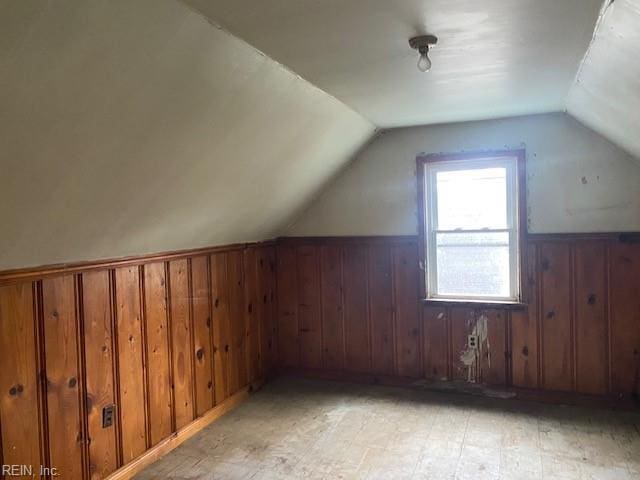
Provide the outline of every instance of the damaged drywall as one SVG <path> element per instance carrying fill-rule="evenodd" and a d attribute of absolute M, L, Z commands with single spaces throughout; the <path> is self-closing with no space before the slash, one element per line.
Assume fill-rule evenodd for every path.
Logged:
<path fill-rule="evenodd" d="M 501 398 L 508 398 L 515 395 L 506 389 L 506 356 L 504 339 L 505 323 L 504 315 L 501 311 L 453 307 L 432 313 L 440 326 L 440 334 L 449 341 L 447 367 L 441 370 L 442 375 L 435 376 L 414 382 L 414 385 L 431 390 Z M 427 364 L 431 362 L 430 358 L 426 360 Z M 438 331 L 438 327 L 430 333 Z"/>
<path fill-rule="evenodd" d="M 471 313 L 470 320 L 473 325 L 471 332 L 468 337 L 466 347 L 460 352 L 459 359 L 465 369 L 466 367 L 466 377 L 468 382 L 477 383 L 481 382 L 481 368 L 480 363 L 482 358 L 487 358 L 489 368 L 490 368 L 491 350 L 488 334 L 488 319 L 486 315 L 482 314 L 476 318 L 475 314 Z"/>

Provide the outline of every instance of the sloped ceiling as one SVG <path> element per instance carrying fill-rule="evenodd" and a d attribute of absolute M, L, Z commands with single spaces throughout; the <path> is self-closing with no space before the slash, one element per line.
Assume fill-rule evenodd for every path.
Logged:
<path fill-rule="evenodd" d="M 639 0 L 615 0 L 598 21 L 602 0 L 402 0 L 322 0 L 146 0 L 130 1 L 71 0 L 59 2 L 0 0 L 0 269 L 127 255 L 270 238 L 279 232 L 380 128 L 510 116 L 564 109 L 640 159 L 640 77 Z M 436 33 L 441 40 L 432 53 L 435 68 L 426 76 L 416 70 L 417 55 L 406 44 L 410 36 L 426 32 Z"/>
<path fill-rule="evenodd" d="M 185 0 L 193 7 L 361 113 L 375 124 L 383 128 L 481 119 L 564 110 L 567 95 L 592 35 L 602 0 L 402 0 L 294 0 Z M 407 46 L 409 37 L 423 33 L 433 33 L 439 37 L 439 44 L 432 50 L 433 70 L 426 75 L 416 69 L 417 54 Z"/>
<path fill-rule="evenodd" d="M 172 0 L 74 0 L 59 2 L 1 0 L 0 9 L 0 269 L 120 256 L 270 238 L 374 133 L 373 125 L 348 107 L 233 36 L 211 24 L 182 3 Z"/>
<path fill-rule="evenodd" d="M 604 9 L 592 42 L 586 54 L 575 82 L 570 91 L 567 104 L 568 112 L 590 127 L 604 135 L 640 159 L 640 0 L 609 0 Z"/>

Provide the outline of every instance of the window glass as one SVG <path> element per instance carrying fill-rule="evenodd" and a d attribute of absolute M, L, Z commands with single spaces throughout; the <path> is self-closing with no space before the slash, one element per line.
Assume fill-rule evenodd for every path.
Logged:
<path fill-rule="evenodd" d="M 500 229 L 507 228 L 507 211 L 506 168 L 484 168 L 480 169 L 443 171 L 437 172 L 436 177 L 438 230 L 473 229 L 481 229 L 485 228 Z"/>
<path fill-rule="evenodd" d="M 437 282 L 439 295 L 462 296 L 478 296 L 509 297 L 510 293 L 509 248 L 509 235 L 506 231 L 498 233 L 437 233 Z"/>

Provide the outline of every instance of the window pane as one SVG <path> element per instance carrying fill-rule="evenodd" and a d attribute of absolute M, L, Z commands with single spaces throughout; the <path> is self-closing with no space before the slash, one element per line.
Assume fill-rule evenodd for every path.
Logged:
<path fill-rule="evenodd" d="M 437 277 L 438 295 L 467 296 L 483 296 L 502 297 L 506 298 L 510 296 L 509 236 L 508 232 L 489 232 L 485 233 L 440 233 L 436 235 Z"/>
<path fill-rule="evenodd" d="M 485 228 L 498 229 L 507 228 L 507 212 L 506 171 L 505 167 L 476 169 L 444 171 L 436 173 L 437 212 L 438 216 L 438 229 L 443 230 L 466 229 L 481 229 Z"/>

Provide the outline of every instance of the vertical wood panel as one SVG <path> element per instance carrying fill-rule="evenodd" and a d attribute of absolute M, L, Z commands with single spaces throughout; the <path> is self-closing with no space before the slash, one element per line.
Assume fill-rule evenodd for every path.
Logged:
<path fill-rule="evenodd" d="M 140 281 L 138 267 L 123 267 L 115 270 L 115 284 L 117 339 L 118 356 L 119 404 L 122 458 L 125 464 L 142 454 L 146 449 L 146 407 L 144 387 L 143 362 L 143 351 L 141 316 Z"/>
<path fill-rule="evenodd" d="M 332 370 L 339 370 L 344 368 L 344 334 L 342 288 L 342 262 L 341 247 L 332 245 L 324 245 L 320 247 L 321 283 L 322 296 L 321 303 L 322 307 L 323 351 L 323 367 Z"/>
<path fill-rule="evenodd" d="M 177 260 L 169 263 L 171 351 L 172 355 L 172 379 L 173 383 L 175 428 L 179 430 L 194 419 L 194 392 L 192 327 L 191 323 L 188 260 Z"/>
<path fill-rule="evenodd" d="M 268 251 L 266 247 L 256 249 L 257 286 L 256 299 L 256 315 L 260 334 L 259 343 L 259 353 L 258 376 L 262 377 L 268 370 L 270 362 L 270 351 L 271 347 L 270 342 L 270 311 L 271 307 L 270 298 L 270 273 Z"/>
<path fill-rule="evenodd" d="M 240 250 L 235 250 L 228 253 L 227 259 L 228 263 L 229 305 L 231 332 L 231 338 L 229 358 L 230 365 L 229 386 L 229 393 L 233 394 L 247 383 L 246 346 L 246 321 L 244 295 L 243 274 L 243 252 Z"/>
<path fill-rule="evenodd" d="M 36 333 L 36 320 L 34 316 L 34 304 L 32 284 L 28 282 L 0 288 L 0 412 L 2 455 L 2 463 L 10 465 L 31 465 L 36 469 L 44 462 L 40 455 L 40 431 L 38 405 L 38 375 Z"/>
<path fill-rule="evenodd" d="M 67 275 L 43 280 L 42 285 L 44 322 L 45 355 L 47 382 L 47 410 L 49 441 L 49 453 L 51 466 L 56 468 L 59 474 L 67 478 L 83 478 L 83 459 L 82 454 L 83 436 L 81 424 L 80 385 L 78 366 L 78 337 L 76 315 L 76 291 L 74 275 Z"/>
<path fill-rule="evenodd" d="M 275 325 L 275 251 L 273 247 L 270 246 L 257 249 L 258 285 L 258 292 L 257 296 L 258 306 L 258 314 L 260 334 L 260 367 L 259 376 L 263 377 L 269 373 L 274 363 L 275 357 L 275 345 L 274 341 Z"/>
<path fill-rule="evenodd" d="M 486 310 L 478 313 L 477 318 L 477 322 L 482 320 L 482 316 L 486 317 L 487 325 L 487 341 L 481 346 L 481 354 L 479 359 L 480 377 L 480 382 L 492 385 L 506 385 L 506 340 L 505 336 L 506 332 L 506 312 L 498 310 Z"/>
<path fill-rule="evenodd" d="M 196 415 L 200 416 L 213 407 L 214 400 L 211 343 L 211 324 L 208 257 L 193 257 L 191 262 L 193 322 L 194 336 L 195 376 L 196 408 Z"/>
<path fill-rule="evenodd" d="M 375 373 L 391 375 L 395 372 L 394 349 L 393 313 L 392 278 L 392 269 L 391 250 L 388 245 L 371 245 L 368 249 L 368 255 L 369 313 L 371 328 L 372 369 Z"/>
<path fill-rule="evenodd" d="M 546 243 L 541 245 L 541 252 L 540 256 L 542 279 L 542 310 L 541 314 L 542 330 L 542 365 L 544 388 L 552 390 L 569 391 L 573 389 L 573 361 L 571 313 L 571 253 L 569 245 L 564 243 Z"/>
<path fill-rule="evenodd" d="M 366 246 L 360 245 L 346 245 L 343 249 L 343 273 L 344 307 L 345 355 L 346 369 L 361 372 L 370 372 L 370 334 L 368 314 L 367 273 L 367 265 Z"/>
<path fill-rule="evenodd" d="M 113 346 L 115 341 L 112 330 L 113 318 L 109 271 L 86 272 L 82 277 L 83 296 L 85 357 L 87 399 L 89 446 L 89 474 L 92 479 L 104 478 L 118 467 L 117 447 L 117 427 L 115 423 L 110 427 L 102 428 L 102 409 L 116 403 L 114 384 L 114 369 Z"/>
<path fill-rule="evenodd" d="M 265 365 L 268 355 L 267 335 L 266 314 L 268 306 L 268 288 L 267 283 L 268 261 L 266 257 L 266 248 L 258 246 L 255 250 L 256 278 L 256 286 L 254 311 L 256 319 L 257 329 L 259 333 L 257 342 L 258 344 L 257 378 L 261 378 L 265 369 Z"/>
<path fill-rule="evenodd" d="M 276 365 L 278 358 L 277 318 L 278 314 L 277 303 L 277 277 L 276 272 L 277 264 L 276 251 L 275 247 L 270 246 L 267 250 L 267 254 L 269 263 L 268 277 L 269 293 L 269 309 L 268 320 L 269 328 L 268 332 L 269 358 L 268 367 L 270 371 Z"/>
<path fill-rule="evenodd" d="M 253 382 L 258 378 L 260 366 L 260 348 L 259 337 L 260 333 L 259 316 L 259 309 L 257 297 L 258 287 L 258 282 L 257 253 L 255 248 L 247 248 L 244 252 L 244 278 L 245 294 L 244 298 L 245 306 L 245 337 L 246 345 L 245 356 L 246 360 L 248 381 Z"/>
<path fill-rule="evenodd" d="M 528 311 L 476 310 L 464 308 L 419 307 L 417 253 L 415 243 L 348 242 L 277 247 L 278 270 L 271 268 L 277 251 L 272 246 L 230 251 L 203 257 L 115 269 L 113 276 L 107 271 L 91 271 L 78 276 L 61 275 L 43 280 L 37 289 L 26 283 L 0 287 L 0 415 L 3 462 L 38 465 L 49 462 L 70 478 L 104 478 L 122 463 L 129 462 L 212 406 L 228 397 L 230 372 L 232 393 L 269 370 L 279 328 L 283 365 L 363 372 L 444 379 L 452 366 L 453 378 L 496 384 L 507 383 L 510 371 L 516 386 L 537 387 L 539 364 L 544 373 L 543 389 L 598 394 L 612 393 L 628 395 L 638 391 L 640 378 L 640 246 L 613 241 L 563 240 L 529 245 L 527 260 L 529 277 L 523 281 L 529 302 Z M 472 370 L 460 359 L 468 350 L 467 337 L 485 316 L 487 320 L 487 344 L 478 353 Z M 102 429 L 102 408 L 115 402 L 119 404 L 114 426 Z M 41 346 L 47 382 L 46 396 L 41 399 L 38 375 Z M 176 398 L 175 422 L 172 426 L 172 394 Z M 42 321 L 42 345 L 38 345 L 38 322 Z M 503 354 L 512 345 L 512 362 Z M 274 299 L 278 282 L 278 308 Z"/>
<path fill-rule="evenodd" d="M 511 313 L 512 357 L 512 381 L 514 386 L 529 388 L 537 388 L 539 384 L 538 366 L 539 360 L 538 330 L 539 326 L 538 320 L 539 304 L 537 252 L 537 245 L 529 244 L 527 251 L 526 267 L 527 277 L 522 280 L 523 287 L 526 291 L 527 306 L 526 310 L 515 311 Z"/>
<path fill-rule="evenodd" d="M 582 393 L 597 394 L 605 394 L 608 387 L 608 330 L 606 314 L 606 249 L 603 242 L 577 243 L 575 254 L 575 288 L 576 310 L 575 326 L 576 346 L 576 390 Z"/>
<path fill-rule="evenodd" d="M 229 356 L 230 334 L 227 267 L 227 253 L 218 253 L 210 256 L 211 276 L 211 291 L 212 313 L 213 336 L 214 370 L 215 403 L 219 404 L 229 396 L 229 387 L 228 383 L 229 371 Z"/>
<path fill-rule="evenodd" d="M 394 278 L 395 319 L 396 331 L 396 347 L 398 374 L 402 376 L 417 377 L 422 376 L 421 344 L 421 327 L 418 312 L 418 302 L 419 298 L 418 287 L 418 256 L 416 244 L 393 246 Z"/>
<path fill-rule="evenodd" d="M 301 246 L 297 250 L 298 296 L 298 322 L 299 328 L 300 362 L 303 367 L 310 368 L 320 368 L 322 364 L 322 333 L 320 317 L 321 313 L 321 304 L 319 257 L 317 246 Z"/>
<path fill-rule="evenodd" d="M 448 375 L 448 336 L 447 332 L 448 314 L 447 309 L 439 307 L 424 307 L 423 312 L 424 336 L 424 343 L 425 377 L 436 380 L 446 380 Z"/>
<path fill-rule="evenodd" d="M 380 262 L 380 271 L 384 272 L 385 250 L 390 248 L 393 253 L 391 290 L 394 310 L 393 325 L 396 373 L 402 375 L 420 376 L 424 371 L 427 376 L 453 374 L 453 378 L 468 378 L 471 370 L 472 380 L 501 385 L 511 382 L 517 386 L 553 390 L 570 391 L 577 387 L 580 392 L 606 392 L 602 372 L 607 369 L 607 356 L 617 378 L 611 380 L 624 393 L 631 393 L 638 383 L 637 345 L 634 297 L 613 284 L 634 285 L 635 267 L 628 267 L 608 282 L 606 274 L 587 273 L 580 264 L 588 255 L 607 262 L 601 252 L 580 253 L 580 240 L 555 240 L 529 243 L 525 259 L 527 278 L 523 279 L 523 293 L 528 305 L 526 309 L 507 312 L 500 310 L 468 310 L 468 318 L 459 307 L 443 321 L 432 322 L 433 312 L 420 308 L 417 290 L 417 254 L 413 243 L 397 243 L 363 242 L 372 253 L 367 257 L 366 281 L 357 286 L 369 291 L 367 308 L 358 308 L 355 315 L 347 315 L 350 295 L 349 286 L 355 284 L 349 265 L 343 266 L 345 329 L 348 340 L 354 318 L 360 318 L 359 329 L 369 322 L 369 345 L 344 345 L 346 355 L 356 356 L 371 345 L 371 365 L 357 370 L 370 373 L 394 372 L 384 350 L 377 351 L 379 315 L 388 301 L 384 296 L 390 290 L 380 282 L 384 273 L 376 273 L 376 262 Z M 281 321 L 285 311 L 294 318 L 299 302 L 291 301 L 297 294 L 296 275 L 285 267 L 296 265 L 292 255 L 287 259 L 287 251 L 309 247 L 320 251 L 321 315 L 323 342 L 323 367 L 332 370 L 353 368 L 354 362 L 347 358 L 342 367 L 324 350 L 337 341 L 336 312 L 336 275 L 330 251 L 344 250 L 343 261 L 352 261 L 362 243 L 329 241 L 325 243 L 316 239 L 308 244 L 290 243 L 279 245 L 280 262 L 286 266 L 279 270 L 279 285 L 291 286 L 280 290 L 279 320 L 284 330 L 280 332 L 283 349 L 292 352 L 285 364 L 290 367 L 303 366 L 297 359 L 296 333 L 289 335 L 294 341 L 287 342 L 286 327 L 294 323 Z M 599 308 L 588 309 L 582 303 L 583 290 L 601 290 L 608 287 L 615 298 L 608 299 L 605 291 L 602 295 L 605 325 L 609 306 L 611 322 L 617 326 L 616 337 L 609 336 L 611 353 L 607 355 L 606 331 L 590 327 Z M 487 315 L 488 327 L 485 349 L 475 354 L 471 369 L 460 358 L 468 351 L 467 337 L 477 326 L 483 314 Z M 629 250 L 620 262 L 631 263 L 636 245 L 616 247 Z M 406 348 L 413 358 L 403 360 L 404 342 L 416 348 Z M 414 271 L 402 271 L 399 259 L 414 267 Z M 627 342 L 620 353 L 614 352 L 619 342 Z M 424 318 L 414 314 L 404 315 L 403 311 L 418 311 Z M 588 376 L 589 371 L 596 371 L 596 376 Z M 614 267 L 612 258 L 611 272 L 621 266 Z M 588 287 L 579 283 L 592 282 Z"/>
<path fill-rule="evenodd" d="M 633 393 L 640 394 L 640 296 L 639 292 L 640 278 L 640 244 L 624 244 L 616 243 L 611 246 L 610 255 L 610 287 L 611 363 L 611 386 L 612 392 L 626 395 Z"/>
<path fill-rule="evenodd" d="M 163 261 L 144 265 L 144 291 L 146 334 L 146 350 L 148 381 L 150 445 L 155 445 L 161 440 L 171 434 L 173 429 L 172 422 L 172 409 L 171 368 L 169 344 L 169 329 L 168 322 L 166 265 Z"/>
<path fill-rule="evenodd" d="M 287 367 L 299 367 L 299 346 L 297 309 L 298 305 L 296 253 L 295 247 L 288 245 L 278 245 L 277 250 L 277 305 L 278 353 L 280 365 Z"/>

